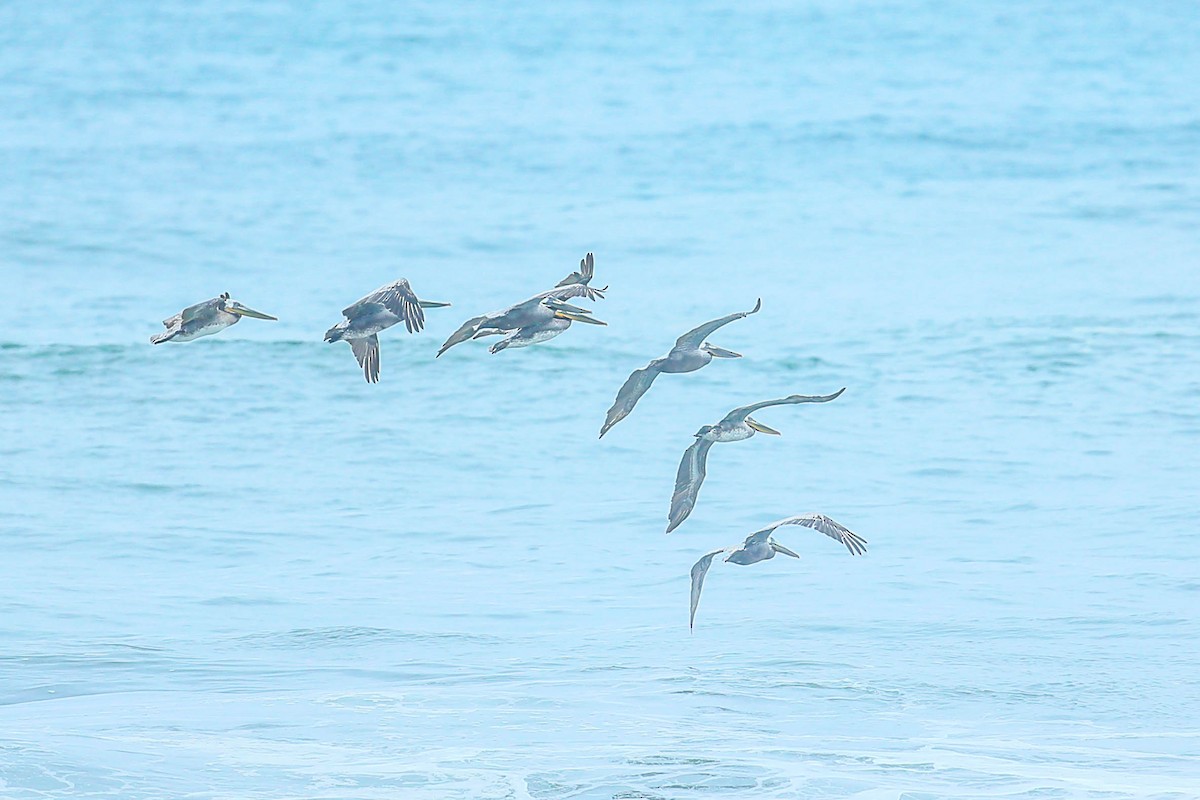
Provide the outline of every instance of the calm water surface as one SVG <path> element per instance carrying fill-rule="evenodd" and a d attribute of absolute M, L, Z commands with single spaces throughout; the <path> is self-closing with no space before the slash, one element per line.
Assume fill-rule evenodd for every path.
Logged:
<path fill-rule="evenodd" d="M 484 4 L 83 2 L 0 5 L 0 470 L 0 795 L 7 800 L 80 797 L 161 798 L 1167 798 L 1200 798 L 1200 508 L 1199 69 L 1200 14 L 1193 3 L 700 3 L 682 7 L 576 2 L 513 9 Z M 610 327 L 578 326 L 550 344 L 490 356 L 478 342 L 432 357 L 462 320 L 552 286 L 590 249 L 610 295 L 594 309 Z M 697 511 L 674 535 L 662 536 L 676 465 L 694 430 L 747 401 L 845 387 L 836 403 L 765 410 L 759 417 L 785 434 L 715 449 Z M 382 384 L 367 386 L 346 347 L 320 342 L 344 305 L 397 276 L 454 308 L 430 311 L 425 334 L 384 333 Z M 712 569 L 694 634 L 687 629 L 688 569 L 696 558 L 781 516 L 826 512 L 871 541 L 862 560 L 806 529 L 779 534 L 804 560 Z M 698 322 L 751 306 L 762 295 L 764 310 L 713 337 L 747 358 L 660 380 L 630 417 L 597 442 L 603 415 L 624 378 Z M 184 346 L 148 346 L 160 318 L 221 291 L 275 315 Z"/>

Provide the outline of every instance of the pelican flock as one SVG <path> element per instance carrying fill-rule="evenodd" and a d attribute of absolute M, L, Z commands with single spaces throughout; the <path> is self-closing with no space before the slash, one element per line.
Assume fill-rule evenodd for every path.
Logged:
<path fill-rule="evenodd" d="M 598 290 L 589 286 L 595 274 L 594 254 L 589 252 L 576 269 L 551 288 L 508 307 L 467 319 L 437 350 L 435 359 L 460 343 L 492 336 L 503 337 L 490 346 L 489 353 L 538 344 L 561 335 L 576 322 L 599 326 L 608 324 L 594 318 L 590 310 L 567 301 L 604 299 L 608 286 Z M 325 342 L 347 341 L 368 383 L 380 381 L 379 333 L 402 323 L 410 334 L 424 330 L 426 308 L 450 307 L 450 303 L 419 299 L 408 280 L 401 278 L 378 289 L 342 310 L 343 320 L 325 332 Z M 828 395 L 794 395 L 735 408 L 716 424 L 700 427 L 679 463 L 665 532 L 671 533 L 692 513 L 706 474 L 708 453 L 714 443 L 742 441 L 760 433 L 780 435 L 777 431 L 750 416 L 761 409 L 781 405 L 829 402 L 841 396 L 845 388 Z M 743 355 L 707 342 L 708 337 L 724 326 L 759 312 L 763 305 L 760 297 L 751 310 L 737 312 L 703 323 L 679 337 L 669 352 L 631 373 L 621 387 L 600 429 L 600 438 L 629 415 L 659 375 L 694 372 L 708 365 L 714 358 L 735 359 Z M 707 572 L 716 556 L 727 552 L 726 562 L 745 566 L 771 559 L 778 553 L 799 559 L 798 555 L 774 540 L 772 535 L 779 527 L 793 525 L 814 529 L 844 544 L 853 556 L 866 553 L 866 540 L 823 514 L 806 514 L 780 520 L 746 538 L 741 544 L 704 553 L 691 569 L 689 628 L 693 628 L 697 607 Z M 194 305 L 163 321 L 166 331 L 151 337 L 151 343 L 185 342 L 220 332 L 245 317 L 267 320 L 278 318 L 246 307 L 226 293 Z"/>

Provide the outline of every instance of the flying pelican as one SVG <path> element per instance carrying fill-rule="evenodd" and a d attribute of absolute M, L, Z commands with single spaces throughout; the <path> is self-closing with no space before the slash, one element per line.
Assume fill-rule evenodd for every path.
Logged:
<path fill-rule="evenodd" d="M 720 348 L 705 342 L 706 338 L 718 329 L 732 322 L 758 312 L 761 307 L 761 297 L 750 312 L 740 312 L 707 322 L 679 337 L 670 352 L 664 357 L 654 359 L 643 368 L 634 371 L 620 389 L 600 431 L 600 439 L 616 424 L 630 414 L 638 401 L 648 390 L 660 373 L 685 373 L 698 370 L 710 363 L 713 358 L 741 358 L 741 354 Z"/>
<path fill-rule="evenodd" d="M 212 299 L 187 307 L 177 314 L 163 321 L 166 332 L 150 337 L 151 344 L 158 344 L 170 341 L 185 342 L 201 337 L 214 334 L 238 322 L 243 316 L 266 320 L 277 320 L 277 318 L 249 308 L 236 301 L 231 300 L 228 291 Z"/>
<path fill-rule="evenodd" d="M 554 316 L 545 322 L 519 328 L 489 348 L 490 353 L 495 354 L 510 347 L 523 347 L 543 342 L 553 338 L 566 331 L 574 321 L 597 325 L 606 326 L 605 322 L 586 316 L 591 313 L 585 309 L 574 307 L 564 303 L 552 303 L 548 306 L 554 310 Z M 491 335 L 491 331 L 477 333 L 474 338 L 479 338 L 484 335 Z"/>
<path fill-rule="evenodd" d="M 700 558 L 691 569 L 690 615 L 689 628 L 694 627 L 694 620 L 706 574 L 715 556 L 727 552 L 731 554 L 723 561 L 740 565 L 749 565 L 773 558 L 778 553 L 797 558 L 801 557 L 775 541 L 771 535 L 777 528 L 786 525 L 796 525 L 813 529 L 844 544 L 852 555 L 865 555 L 867 541 L 837 522 L 821 514 L 812 513 L 782 519 L 748 536 L 741 545 L 711 551 Z"/>
<path fill-rule="evenodd" d="M 588 284 L 594 275 L 594 258 L 590 252 L 581 263 L 580 271 L 571 273 L 556 288 L 538 294 L 505 309 L 469 319 L 442 345 L 435 357 L 439 357 L 451 347 L 470 339 L 515 332 L 504 347 L 492 346 L 493 353 L 510 346 L 526 346 L 558 336 L 573 321 L 606 324 L 587 318 L 589 311 L 563 302 L 571 298 L 582 297 L 592 300 L 603 298 L 605 289 L 591 289 Z M 529 329 L 522 335 L 521 329 Z"/>
<path fill-rule="evenodd" d="M 402 321 L 410 333 L 422 331 L 424 324 L 424 308 L 447 307 L 451 304 L 418 299 L 407 280 L 402 278 L 374 291 L 341 311 L 346 319 L 326 331 L 325 342 L 348 341 L 368 383 L 379 382 L 380 365 L 378 333 Z"/>
<path fill-rule="evenodd" d="M 822 396 L 793 395 L 785 398 L 766 401 L 734 409 L 716 425 L 704 425 L 695 435 L 695 441 L 685 452 L 678 469 L 675 490 L 671 500 L 669 523 L 665 533 L 670 533 L 690 515 L 705 477 L 707 454 L 713 443 L 740 441 L 751 437 L 757 432 L 780 436 L 780 432 L 754 420 L 749 414 L 762 408 L 784 404 L 821 403 L 832 401 L 845 392 L 844 388 L 833 394 Z"/>

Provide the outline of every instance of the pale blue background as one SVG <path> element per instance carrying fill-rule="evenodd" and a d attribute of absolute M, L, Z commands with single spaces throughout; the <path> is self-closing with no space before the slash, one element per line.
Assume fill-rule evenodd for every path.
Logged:
<path fill-rule="evenodd" d="M 0 725 L 0 798 L 237 798 L 1192 798 L 1200 796 L 1200 502 L 1200 11 L 1193 2 L 545 4 L 218 2 L 116 3 L 83 0 L 0 4 Z M 492 357 L 477 342 L 431 358 L 461 320 L 548 288 L 592 249 L 610 297 L 594 308 L 609 328 L 577 327 L 552 343 Z M 697 512 L 671 537 L 662 536 L 676 465 L 694 430 L 746 401 L 848 386 L 838 402 L 762 412 L 784 435 L 715 448 Z M 425 334 L 383 334 L 383 383 L 368 387 L 345 346 L 320 342 L 344 305 L 400 275 L 453 309 L 431 311 Z M 696 557 L 783 515 L 822 510 L 868 538 L 871 554 L 858 560 L 810 530 L 779 534 L 804 560 L 712 569 L 694 635 L 687 630 L 687 571 Z M 713 338 L 748 357 L 659 381 L 630 418 L 596 442 L 604 412 L 624 377 L 700 321 L 749 307 L 762 295 L 764 310 Z M 278 316 L 187 345 L 150 347 L 159 319 L 221 291 Z"/>

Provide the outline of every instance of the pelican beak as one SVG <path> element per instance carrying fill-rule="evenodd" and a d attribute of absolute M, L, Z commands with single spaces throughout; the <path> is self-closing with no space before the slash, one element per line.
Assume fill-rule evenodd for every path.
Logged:
<path fill-rule="evenodd" d="M 241 316 L 259 319 L 276 321 L 278 318 L 249 308 L 239 304 L 231 304 L 225 310 L 229 312 Z"/>
<path fill-rule="evenodd" d="M 550 307 L 556 310 L 563 310 L 579 314 L 592 314 L 591 310 L 562 302 L 553 300 L 549 302 Z"/>
<path fill-rule="evenodd" d="M 746 424 L 754 430 L 762 433 L 781 436 L 780 432 L 763 424 L 756 421 L 749 417 L 746 417 Z"/>
<path fill-rule="evenodd" d="M 423 308 L 431 308 L 450 307 L 452 303 L 424 300 L 419 300 L 419 305 Z"/>
<path fill-rule="evenodd" d="M 801 557 L 792 551 L 776 542 L 772 541 L 771 546 L 776 552 L 799 559 Z"/>
<path fill-rule="evenodd" d="M 560 308 L 555 310 L 555 317 L 572 321 L 605 326 L 608 324 L 589 316 Z"/>
<path fill-rule="evenodd" d="M 715 357 L 720 358 L 742 358 L 743 356 L 739 353 L 708 344 L 705 349 Z"/>

